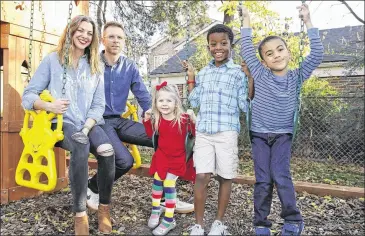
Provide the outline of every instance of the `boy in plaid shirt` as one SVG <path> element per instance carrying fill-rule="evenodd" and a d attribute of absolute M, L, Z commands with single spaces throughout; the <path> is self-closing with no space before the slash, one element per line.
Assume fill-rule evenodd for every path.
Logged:
<path fill-rule="evenodd" d="M 240 66 L 233 63 L 233 61 L 230 57 L 234 35 L 230 28 L 222 24 L 218 24 L 210 29 L 207 35 L 208 49 L 214 59 L 198 73 L 195 80 L 193 68 L 185 62 L 185 66 L 188 70 L 189 101 L 193 107 L 200 107 L 197 117 L 196 126 L 196 138 L 194 150 L 194 160 L 196 171 L 196 182 L 194 188 L 194 198 L 196 223 L 191 229 L 190 235 L 204 235 L 203 222 L 207 189 L 208 184 L 212 174 L 217 174 L 219 183 L 218 210 L 213 224 L 208 235 L 224 235 L 228 234 L 227 227 L 223 225 L 222 220 L 230 199 L 232 180 L 237 175 L 238 159 L 238 136 L 240 129 L 240 125 L 239 118 L 240 110 L 246 112 L 247 85 L 247 79 Z"/>

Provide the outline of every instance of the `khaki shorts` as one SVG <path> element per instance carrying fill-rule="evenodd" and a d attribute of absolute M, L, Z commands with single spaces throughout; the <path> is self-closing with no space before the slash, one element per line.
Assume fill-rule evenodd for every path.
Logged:
<path fill-rule="evenodd" d="M 214 134 L 206 134 L 197 132 L 196 137 L 194 149 L 194 156 L 193 154 L 195 169 L 196 167 L 196 174 L 203 173 L 211 173 L 216 174 L 226 179 L 232 179 L 237 176 L 238 160 L 238 133 L 235 131 L 225 131 Z"/>

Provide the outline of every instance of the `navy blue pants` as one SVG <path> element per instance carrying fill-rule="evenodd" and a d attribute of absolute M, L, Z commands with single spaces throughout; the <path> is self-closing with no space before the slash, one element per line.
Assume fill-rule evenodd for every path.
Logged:
<path fill-rule="evenodd" d="M 290 169 L 290 164 L 292 140 L 292 134 L 259 133 L 255 132 L 251 132 L 252 149 L 256 182 L 254 188 L 254 226 L 260 226 L 271 227 L 271 222 L 266 218 L 270 214 L 273 192 L 274 183 L 275 184 L 281 204 L 282 208 L 280 216 L 286 221 L 302 221 L 302 217 L 299 210 L 296 205 L 296 199 L 294 187 L 291 176 Z"/>

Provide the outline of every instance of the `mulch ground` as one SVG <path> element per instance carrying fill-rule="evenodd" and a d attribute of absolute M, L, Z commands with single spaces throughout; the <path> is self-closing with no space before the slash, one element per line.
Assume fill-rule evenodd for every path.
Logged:
<path fill-rule="evenodd" d="M 46 235 L 73 234 L 73 215 L 71 211 L 71 191 L 67 188 L 56 193 L 50 194 L 44 194 L 38 197 L 14 202 L 1 206 L 1 235 L 22 235 L 28 234 Z M 364 212 L 364 199 L 351 199 L 345 200 L 328 196 L 320 197 L 303 193 L 297 195 L 297 202 L 305 220 L 305 235 L 365 235 Z M 151 178 L 127 175 L 117 181 L 114 187 L 112 201 L 113 234 L 140 235 L 151 235 L 151 231 L 147 226 L 147 221 L 150 213 L 151 203 Z M 231 235 L 248 235 L 253 234 L 252 227 L 253 203 L 253 186 L 234 184 L 230 204 L 227 211 L 225 220 Z M 217 207 L 218 181 L 210 180 L 205 216 L 206 224 L 205 230 L 209 233 L 209 228 L 213 221 Z M 169 235 L 180 235 L 188 233 L 188 228 L 194 221 L 194 214 L 176 214 L 177 226 Z M 280 231 L 283 221 L 280 217 L 280 202 L 275 192 L 270 219 L 273 223 L 272 235 L 280 235 Z M 192 185 L 178 180 L 178 197 L 188 202 L 192 195 Z M 89 211 L 90 234 L 97 235 L 97 213 Z"/>

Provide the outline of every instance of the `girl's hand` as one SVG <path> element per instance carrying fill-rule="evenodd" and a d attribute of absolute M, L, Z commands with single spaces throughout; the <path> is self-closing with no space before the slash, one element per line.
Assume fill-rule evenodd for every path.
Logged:
<path fill-rule="evenodd" d="M 147 121 L 151 119 L 152 113 L 152 109 L 149 109 L 145 112 L 144 117 L 144 121 Z"/>
<path fill-rule="evenodd" d="M 195 125 L 196 122 L 196 117 L 194 111 L 192 109 L 188 109 L 186 113 L 190 116 L 190 118 Z"/>
<path fill-rule="evenodd" d="M 298 10 L 299 8 L 299 18 L 304 20 L 302 21 L 305 23 L 307 23 L 309 20 L 310 22 L 310 14 L 308 5 L 304 3 L 305 4 L 301 4 L 303 5 L 297 7 Z"/>
<path fill-rule="evenodd" d="M 183 62 L 182 60 L 182 65 L 184 70 L 187 71 L 188 76 L 191 77 L 195 77 L 195 69 L 188 61 L 184 60 Z"/>

